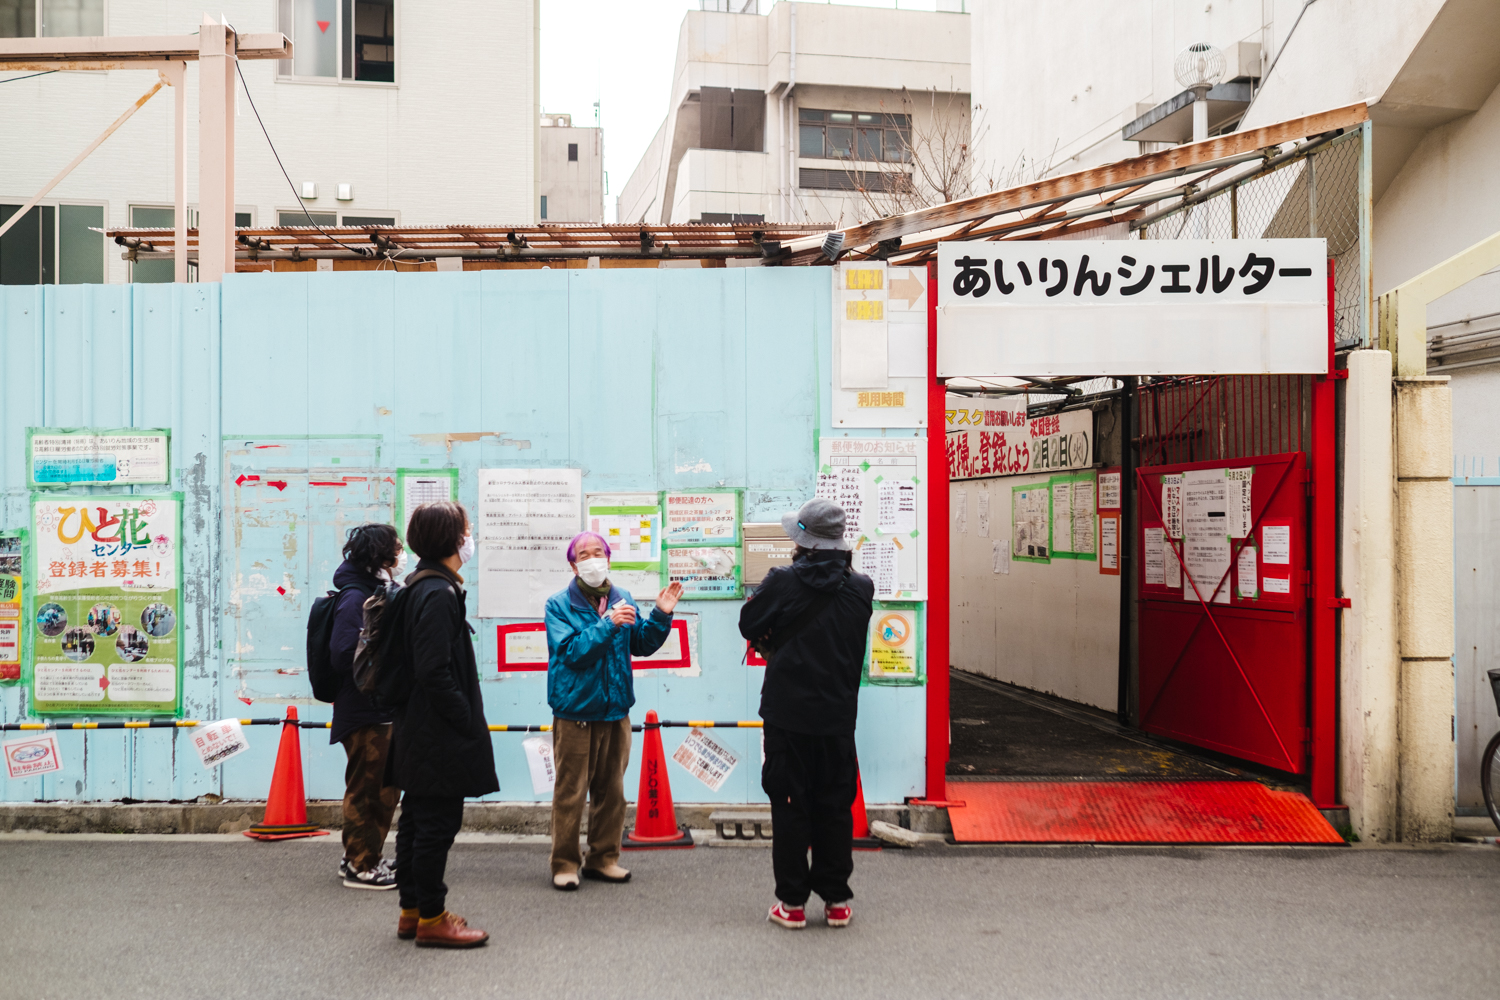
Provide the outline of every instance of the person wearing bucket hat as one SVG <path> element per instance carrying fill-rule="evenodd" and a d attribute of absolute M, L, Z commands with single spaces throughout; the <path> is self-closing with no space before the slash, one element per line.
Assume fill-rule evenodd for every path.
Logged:
<path fill-rule="evenodd" d="M 768 660 L 759 709 L 765 727 L 762 784 L 771 801 L 776 902 L 768 919 L 787 928 L 805 927 L 805 905 L 812 892 L 822 897 L 828 926 L 845 926 L 851 921 L 852 813 L 858 774 L 854 738 L 859 687 L 874 596 L 873 580 L 853 570 L 844 510 L 826 499 L 814 498 L 781 519 L 784 530 L 796 545 L 792 566 L 773 568 L 741 610 L 740 631 Z"/>

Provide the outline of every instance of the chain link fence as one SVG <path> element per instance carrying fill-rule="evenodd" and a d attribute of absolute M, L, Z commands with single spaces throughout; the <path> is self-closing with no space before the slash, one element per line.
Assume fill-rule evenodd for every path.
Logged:
<path fill-rule="evenodd" d="M 1359 204 L 1361 157 L 1360 131 L 1353 131 L 1317 148 L 1310 154 L 1244 180 L 1204 200 L 1153 221 L 1141 231 L 1140 237 L 1159 240 L 1198 239 L 1326 238 L 1329 255 L 1335 260 L 1334 314 L 1336 347 L 1343 348 L 1365 345 L 1367 325 L 1361 295 Z"/>

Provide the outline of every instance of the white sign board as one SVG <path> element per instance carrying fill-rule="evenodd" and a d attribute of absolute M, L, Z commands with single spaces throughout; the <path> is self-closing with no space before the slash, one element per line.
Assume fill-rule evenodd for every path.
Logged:
<path fill-rule="evenodd" d="M 925 600 L 926 467 L 926 440 L 919 438 L 857 438 L 824 436 L 819 440 L 819 470 L 815 494 L 836 504 L 845 511 L 846 539 L 854 548 L 854 569 L 872 577 L 877 600 Z"/>
<path fill-rule="evenodd" d="M 12 779 L 26 778 L 62 769 L 55 733 L 49 732 L 0 744 L 5 757 L 8 777 Z"/>
<path fill-rule="evenodd" d="M 944 377 L 1278 373 L 1323 373 L 1328 363 L 1327 247 L 1324 239 L 1196 241 L 945 242 L 938 245 L 937 375 Z"/>
<path fill-rule="evenodd" d="M 700 728 L 693 727 L 671 758 L 713 791 L 720 790 L 737 763 L 737 758 L 729 749 L 707 735 Z"/>
<path fill-rule="evenodd" d="M 512 468 L 479 470 L 479 522 L 477 536 L 480 587 L 478 600 L 480 617 L 541 618 L 546 599 L 566 587 L 574 576 L 565 556 L 568 544 L 581 528 L 581 469 Z"/>
<path fill-rule="evenodd" d="M 922 427 L 928 419 L 926 394 L 928 309 L 926 266 L 890 267 L 883 261 L 845 261 L 831 268 L 833 287 L 833 321 L 831 418 L 835 428 Z"/>
<path fill-rule="evenodd" d="M 1074 470 L 1092 467 L 1094 458 L 1093 415 L 1089 409 L 1028 418 L 1026 396 L 1020 395 L 995 399 L 975 399 L 949 393 L 946 399 L 946 443 L 950 480 L 957 480 L 1019 474 Z"/>
<path fill-rule="evenodd" d="M 198 726 L 191 734 L 193 744 L 205 769 L 210 770 L 227 760 L 249 750 L 248 743 L 239 720 L 231 718 Z"/>

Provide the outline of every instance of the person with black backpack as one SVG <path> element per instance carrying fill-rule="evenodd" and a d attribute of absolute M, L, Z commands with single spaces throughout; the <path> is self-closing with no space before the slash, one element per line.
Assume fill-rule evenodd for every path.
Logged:
<path fill-rule="evenodd" d="M 845 511 L 828 500 L 815 498 L 782 518 L 783 529 L 796 545 L 792 566 L 773 568 L 741 611 L 739 628 L 767 660 L 760 707 L 764 741 L 763 788 L 770 799 L 773 830 L 772 857 L 777 901 L 768 914 L 771 922 L 796 929 L 806 926 L 805 903 L 814 891 L 823 899 L 828 926 L 845 927 L 852 920 L 850 878 L 853 868 L 853 806 L 859 776 L 854 739 L 859 689 L 875 590 L 872 579 L 852 570 L 852 553 L 845 537 Z"/>
<path fill-rule="evenodd" d="M 389 780 L 404 791 L 396 848 L 401 911 L 397 933 L 401 939 L 415 939 L 418 947 L 468 948 L 484 944 L 489 935 L 446 909 L 447 887 L 443 881 L 448 853 L 463 821 L 464 799 L 498 792 L 492 744 L 483 704 L 460 567 L 475 554 L 467 513 L 459 503 L 444 501 L 417 506 L 407 527 L 407 543 L 420 560 L 385 616 L 391 618 L 374 688 L 379 702 L 396 706 Z"/>
<path fill-rule="evenodd" d="M 344 561 L 335 572 L 332 614 L 327 639 L 329 674 L 335 686 L 332 693 L 333 710 L 330 743 L 343 743 L 347 757 L 342 836 L 345 851 L 338 870 L 346 888 L 389 890 L 396 889 L 396 875 L 381 857 L 399 796 L 398 788 L 385 786 L 386 763 L 391 741 L 392 714 L 358 689 L 353 677 L 353 662 L 363 623 L 363 607 L 367 598 L 395 578 L 406 558 L 397 529 L 387 524 L 369 523 L 350 529 L 343 550 Z M 309 656 L 309 666 L 319 698 L 320 677 L 315 657 Z"/>

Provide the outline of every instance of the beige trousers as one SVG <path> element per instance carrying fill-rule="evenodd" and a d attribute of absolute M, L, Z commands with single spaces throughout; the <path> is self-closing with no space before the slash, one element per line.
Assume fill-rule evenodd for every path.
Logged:
<path fill-rule="evenodd" d="M 556 777 L 552 810 L 552 846 L 550 862 L 552 875 L 577 872 L 584 863 L 578 844 L 585 796 L 589 801 L 587 868 L 607 868 L 619 859 L 626 809 L 623 779 L 629 762 L 632 735 L 629 717 L 613 722 L 578 722 L 554 718 L 553 737 Z"/>

